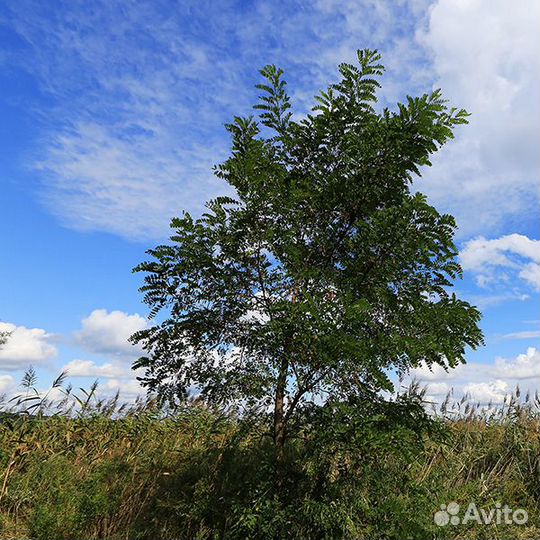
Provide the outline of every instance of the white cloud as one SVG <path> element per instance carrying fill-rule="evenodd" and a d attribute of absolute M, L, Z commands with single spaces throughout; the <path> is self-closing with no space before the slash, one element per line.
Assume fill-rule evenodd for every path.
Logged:
<path fill-rule="evenodd" d="M 472 400 L 484 404 L 489 403 L 498 404 L 502 404 L 507 396 L 511 393 L 513 389 L 509 387 L 507 382 L 500 380 L 496 380 L 491 382 L 472 383 L 466 384 L 463 388 L 463 392 L 469 395 Z"/>
<path fill-rule="evenodd" d="M 502 266 L 515 266 L 516 263 L 509 259 L 506 254 L 511 253 L 540 263 L 540 240 L 532 240 L 525 236 L 517 234 L 510 234 L 494 240 L 487 240 L 482 237 L 469 241 L 460 255 L 464 267 L 477 270 L 481 270 L 486 264 Z"/>
<path fill-rule="evenodd" d="M 388 7 L 374 0 L 339 2 L 322 0 L 298 9 L 293 3 L 282 8 L 258 2 L 245 10 L 237 10 L 234 5 L 224 4 L 209 17 L 206 9 L 195 5 L 179 5 L 173 13 L 154 2 L 139 2 L 126 11 L 114 3 L 97 1 L 91 12 L 73 3 L 65 9 L 52 10 L 34 1 L 9 6 L 9 23 L 26 46 L 22 53 L 15 49 L 5 56 L 7 61 L 30 72 L 54 103 L 48 111 L 41 106 L 40 113 L 51 120 L 34 164 L 43 173 L 44 189 L 43 198 L 48 208 L 70 227 L 80 230 L 104 230 L 132 239 L 161 238 L 167 234 L 169 219 L 184 209 L 198 213 L 207 198 L 228 192 L 226 184 L 213 178 L 210 166 L 227 156 L 228 138 L 221 126 L 236 114 L 249 114 L 257 92 L 252 86 L 259 81 L 257 70 L 271 61 L 288 69 L 293 82 L 290 89 L 301 114 L 313 105 L 312 96 L 337 76 L 336 64 L 354 59 L 355 49 L 366 46 L 382 48 L 388 68 L 384 93 L 393 99 L 404 94 L 400 81 L 406 80 L 416 88 L 427 83 L 426 71 L 420 64 L 424 50 L 413 39 L 415 23 L 427 6 L 427 0 L 404 1 Z"/>
<path fill-rule="evenodd" d="M 483 237 L 478 237 L 466 243 L 460 253 L 460 259 L 463 269 L 477 273 L 477 284 L 484 287 L 496 281 L 513 281 L 506 271 L 510 271 L 534 289 L 540 291 L 540 240 L 533 240 L 523 235 L 512 234 L 489 240 Z"/>
<path fill-rule="evenodd" d="M 122 311 L 117 310 L 109 312 L 105 309 L 96 309 L 87 317 L 82 320 L 82 329 L 75 333 L 75 338 L 80 345 L 93 352 L 121 356 L 137 355 L 140 351 L 128 341 L 129 337 L 134 333 L 147 327 L 147 320 L 137 314 L 130 315 Z"/>
<path fill-rule="evenodd" d="M 224 183 L 213 177 L 211 169 L 214 161 L 223 151 L 219 148 L 185 148 L 180 152 L 169 146 L 170 134 L 163 128 L 150 134 L 126 134 L 126 126 L 118 127 L 97 124 L 91 121 L 79 121 L 68 129 L 51 137 L 46 156 L 35 165 L 48 177 L 49 190 L 44 193 L 43 197 L 48 206 L 67 226 L 82 231 L 103 230 L 133 239 L 153 239 L 167 235 L 170 219 L 184 209 L 197 214 L 203 210 L 205 198 L 230 192 Z"/>
<path fill-rule="evenodd" d="M 7 370 L 16 370 L 28 367 L 29 364 L 40 364 L 52 359 L 57 355 L 57 350 L 55 346 L 50 343 L 52 336 L 43 329 L 35 328 L 27 328 L 23 326 L 17 326 L 10 323 L 0 322 L 0 332 L 8 332 L 9 334 L 5 344 L 0 347 L 0 368 Z"/>
<path fill-rule="evenodd" d="M 105 378 L 111 378 L 124 377 L 130 375 L 129 370 L 124 366 L 117 365 L 110 363 L 106 363 L 99 365 L 93 361 L 87 360 L 75 359 L 66 364 L 62 369 L 62 371 L 66 371 L 70 377 L 82 377 Z"/>
<path fill-rule="evenodd" d="M 519 277 L 527 282 L 533 286 L 536 291 L 540 290 L 540 264 L 531 262 L 529 262 L 521 269 L 519 273 Z"/>
<path fill-rule="evenodd" d="M 43 188 L 41 196 L 48 209 L 66 225 L 77 230 L 103 230 L 134 240 L 162 238 L 168 234 L 170 219 L 185 209 L 198 214 L 208 198 L 229 192 L 229 187 L 212 175 L 212 165 L 224 157 L 228 142 L 222 124 L 232 116 L 225 111 L 236 107 L 250 89 L 237 81 L 242 65 L 209 47 L 208 39 L 197 39 L 185 28 L 181 7 L 173 13 L 164 11 L 153 2 L 140 2 L 126 10 L 114 3 L 97 1 L 91 11 L 75 4 L 55 10 L 31 1 L 8 7 L 10 25 L 26 46 L 22 54 L 15 48 L 5 55 L 5 60 L 30 72 L 51 101 L 45 108 L 40 105 L 40 118 L 47 118 L 47 128 L 31 166 L 42 172 Z"/>
<path fill-rule="evenodd" d="M 503 303 L 514 302 L 524 302 L 530 299 L 530 295 L 517 291 L 511 291 L 509 292 L 505 292 L 501 294 L 485 294 L 467 295 L 467 300 L 477 307 L 482 311 L 483 311 Z"/>
<path fill-rule="evenodd" d="M 540 376 L 540 351 L 533 347 L 529 347 L 526 352 L 511 359 L 497 357 L 494 363 L 486 364 L 471 362 L 459 365 L 455 368 L 447 371 L 435 364 L 430 370 L 425 364 L 410 371 L 409 378 L 417 380 L 426 385 L 428 394 L 437 397 L 446 394 L 450 389 L 454 389 L 454 395 L 459 396 L 469 392 L 473 399 L 485 403 L 489 402 L 500 403 L 506 394 L 510 394 L 518 384 L 525 390 L 535 391 L 539 390 Z"/>
<path fill-rule="evenodd" d="M 495 359 L 495 366 L 489 369 L 494 376 L 507 379 L 540 379 L 540 351 L 533 347 L 529 347 L 525 353 L 517 356 L 515 359 L 509 360 L 502 358 Z"/>
<path fill-rule="evenodd" d="M 428 390 L 430 395 L 434 396 L 438 396 L 445 395 L 449 392 L 451 388 L 447 383 L 443 382 L 433 382 L 428 385 Z"/>
<path fill-rule="evenodd" d="M 227 155 L 228 140 L 220 126 L 235 114 L 248 114 L 256 93 L 251 87 L 258 81 L 256 70 L 270 61 L 285 67 L 294 101 L 302 115 L 312 104 L 312 95 L 336 78 L 336 63 L 353 60 L 356 48 L 379 48 L 386 67 L 381 98 L 385 105 L 440 85 L 452 105 L 463 106 L 472 112 L 471 124 L 459 130 L 458 139 L 435 158 L 435 167 L 418 186 L 439 204 L 458 216 L 463 237 L 497 228 L 506 217 L 537 216 L 536 176 L 539 165 L 539 35 L 540 4 L 535 0 L 510 3 L 506 0 L 397 0 L 391 3 L 374 0 L 319 0 L 299 6 L 295 3 L 279 6 L 258 1 L 243 11 L 226 2 L 210 14 L 205 6 L 185 2 L 172 12 L 162 9 L 159 2 L 141 1 L 124 11 L 114 2 L 97 1 L 90 12 L 74 2 L 64 9 L 33 1 L 13 3 L 6 18 L 25 46 L 6 53 L 3 61 L 29 71 L 52 100 L 49 110 L 40 107 L 41 118 L 48 118 L 41 151 L 34 163 L 43 173 L 45 203 L 67 226 L 81 230 L 106 230 L 133 240 L 166 236 L 169 219 L 185 208 L 197 213 L 206 199 L 227 191 L 226 186 L 212 177 L 210 167 Z"/>
<path fill-rule="evenodd" d="M 454 370 L 446 370 L 438 364 L 434 364 L 431 368 L 426 365 L 427 364 L 423 364 L 418 367 L 414 368 L 410 371 L 411 377 L 415 378 L 421 381 L 441 381 L 446 380 L 452 378 L 452 374 L 455 374 L 457 370 L 462 369 L 462 365 L 458 365 Z"/>
<path fill-rule="evenodd" d="M 524 331 L 509 333 L 502 336 L 502 339 L 518 340 L 521 339 L 529 339 L 540 338 L 540 330 L 534 330 L 532 331 Z"/>
<path fill-rule="evenodd" d="M 497 230 L 508 217 L 536 220 L 538 213 L 537 173 L 540 165 L 540 110 L 538 96 L 540 89 L 540 3 L 536 0 L 509 2 L 505 0 L 438 0 L 431 6 L 427 28 L 418 32 L 418 39 L 431 53 L 436 82 L 453 105 L 466 108 L 471 114 L 470 124 L 459 130 L 456 141 L 449 145 L 435 158 L 433 173 L 428 171 L 422 186 L 435 201 L 457 215 L 462 236 L 489 230 Z"/>
<path fill-rule="evenodd" d="M 127 379 L 111 379 L 106 382 L 106 384 L 100 389 L 106 393 L 111 394 L 118 392 L 119 390 L 121 399 L 132 400 L 139 396 L 144 397 L 146 394 L 146 389 L 142 388 L 137 380 L 133 379 L 125 380 Z"/>
<path fill-rule="evenodd" d="M 0 375 L 0 395 L 2 394 L 6 394 L 14 388 L 16 384 L 15 380 L 12 376 L 8 375 Z"/>

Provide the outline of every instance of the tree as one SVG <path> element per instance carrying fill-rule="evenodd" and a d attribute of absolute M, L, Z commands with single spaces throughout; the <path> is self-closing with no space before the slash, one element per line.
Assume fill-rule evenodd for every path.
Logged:
<path fill-rule="evenodd" d="M 358 65 L 340 64 L 341 80 L 318 95 L 312 113 L 298 122 L 293 119 L 282 70 L 270 65 L 261 70 L 259 120 L 238 116 L 226 127 L 232 138 L 232 155 L 214 171 L 234 189 L 234 197 L 219 197 L 207 203 L 207 212 L 197 219 L 186 213 L 170 222 L 174 232 L 170 243 L 147 251 L 153 258 L 133 270 L 146 273 L 141 290 L 152 317 L 160 316 L 155 325 L 132 336 L 147 352 L 133 367 L 146 370 L 141 382 L 165 400 L 184 400 L 194 388 L 206 402 L 223 405 L 238 403 L 272 411 L 274 441 L 280 462 L 291 423 L 306 406 L 392 391 L 391 372 L 403 372 L 424 362 L 451 368 L 464 361 L 464 349 L 482 344 L 478 310 L 448 291 L 461 272 L 453 239 L 456 224 L 452 216 L 438 213 L 420 193 L 411 193 L 411 183 L 434 152 L 453 136 L 453 127 L 468 122 L 465 110 L 449 109 L 438 90 L 398 105 L 396 111 L 375 109 L 376 93 L 383 70 L 377 51 L 358 51 Z"/>

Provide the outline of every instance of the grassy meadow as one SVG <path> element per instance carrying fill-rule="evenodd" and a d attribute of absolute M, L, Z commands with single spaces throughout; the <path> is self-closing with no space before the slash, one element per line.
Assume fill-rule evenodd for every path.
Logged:
<path fill-rule="evenodd" d="M 173 411 L 158 407 L 151 401 L 120 406 L 118 398 L 99 402 L 93 389 L 76 398 L 68 393 L 63 400 L 50 401 L 27 390 L 20 400 L 30 414 L 16 414 L 11 403 L 5 403 L 0 428 L 0 539 L 122 539 L 129 540 L 302 538 L 309 539 L 530 539 L 540 537 L 538 502 L 540 498 L 540 404 L 538 396 L 511 396 L 504 407 L 487 409 L 449 399 L 435 410 L 426 426 L 393 421 L 389 412 L 368 407 L 351 420 L 351 432 L 318 432 L 315 419 L 287 443 L 286 482 L 275 485 L 273 445 L 265 424 L 206 408 L 195 402 Z M 437 526 L 432 518 L 442 505 L 453 501 L 465 506 L 472 502 L 491 509 L 497 502 L 528 511 L 529 519 L 525 525 L 509 524 Z"/>

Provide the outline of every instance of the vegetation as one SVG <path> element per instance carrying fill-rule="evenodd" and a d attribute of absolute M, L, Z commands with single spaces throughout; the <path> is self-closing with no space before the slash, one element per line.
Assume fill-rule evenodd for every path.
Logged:
<path fill-rule="evenodd" d="M 319 95 L 313 114 L 294 122 L 281 70 L 269 65 L 261 71 L 260 121 L 238 117 L 227 128 L 232 136 L 232 156 L 215 171 L 235 189 L 235 198 L 222 197 L 208 203 L 208 212 L 197 220 L 186 214 L 172 221 L 172 242 L 149 251 L 152 258 L 135 269 L 146 273 L 143 290 L 155 324 L 132 337 L 146 350 L 134 367 L 144 368 L 143 383 L 156 398 L 120 406 L 118 397 L 99 401 L 96 385 L 76 396 L 60 376 L 45 396 L 35 389 L 35 373 L 27 372 L 20 397 L 5 404 L 0 422 L 0 538 L 134 540 L 364 539 L 368 540 L 493 539 L 537 538 L 540 462 L 540 398 L 514 396 L 501 408 L 449 402 L 430 413 L 417 385 L 396 393 L 390 377 L 423 363 L 451 368 L 464 360 L 465 348 L 482 344 L 478 310 L 448 291 L 461 273 L 453 240 L 456 224 L 451 216 L 441 214 L 410 188 L 414 175 L 451 136 L 454 126 L 467 122 L 465 110 L 448 109 L 439 91 L 377 113 L 374 106 L 383 68 L 375 51 L 358 51 L 358 66 L 341 64 L 341 80 Z M 433 517 L 443 504 L 454 502 L 492 508 L 497 502 L 528 511 L 530 520 L 524 525 L 502 523 L 438 526 Z"/>
<path fill-rule="evenodd" d="M 452 216 L 439 214 L 420 193 L 410 193 L 411 182 L 438 149 L 452 136 L 453 127 L 466 122 L 467 112 L 447 107 L 439 91 L 399 104 L 396 110 L 375 111 L 376 94 L 383 69 L 377 51 L 358 51 L 358 65 L 340 64 L 341 80 L 317 96 L 313 114 L 298 122 L 294 121 L 281 70 L 269 65 L 261 71 L 260 119 L 236 117 L 227 128 L 232 138 L 232 156 L 215 170 L 234 190 L 234 198 L 221 197 L 207 203 L 208 212 L 197 220 L 186 214 L 172 221 L 172 243 L 148 251 L 152 258 L 135 269 L 145 273 L 144 299 L 159 322 L 132 337 L 148 353 L 135 364 L 146 370 L 142 382 L 161 399 L 172 403 L 183 402 L 195 386 L 201 400 L 211 406 L 240 406 L 263 419 L 270 412 L 278 467 L 284 460 L 286 438 L 298 436 L 309 417 L 316 416 L 323 430 L 332 430 L 340 418 L 348 422 L 348 416 L 326 414 L 327 410 L 378 401 L 382 391 L 393 392 L 389 372 L 407 370 L 422 363 L 453 367 L 464 360 L 465 346 L 474 348 L 482 343 L 478 310 L 448 291 L 461 272 L 453 239 L 456 226 Z"/>
<path fill-rule="evenodd" d="M 95 388 L 77 397 L 68 391 L 61 401 L 49 402 L 31 388 L 31 379 L 17 404 L 5 404 L 0 429 L 0 539 L 141 539 L 149 540 L 198 539 L 409 539 L 533 539 L 540 535 L 538 505 L 540 497 L 540 398 L 512 399 L 499 409 L 447 402 L 426 420 L 419 410 L 421 395 L 414 388 L 394 401 L 395 411 L 383 402 L 323 411 L 338 421 L 311 417 L 296 438 L 287 441 L 286 482 L 277 488 L 272 479 L 273 443 L 264 423 L 246 421 L 193 402 L 173 411 L 160 408 L 151 400 L 122 407 L 116 399 L 98 401 Z M 529 522 L 524 525 L 466 525 L 439 527 L 433 521 L 434 513 L 450 501 L 493 508 L 497 502 L 529 511 Z M 321 432 L 320 422 L 332 427 Z"/>

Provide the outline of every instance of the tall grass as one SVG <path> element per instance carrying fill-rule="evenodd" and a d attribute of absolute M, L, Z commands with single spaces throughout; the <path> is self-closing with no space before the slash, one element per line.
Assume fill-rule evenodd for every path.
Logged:
<path fill-rule="evenodd" d="M 98 399 L 96 385 L 76 395 L 60 376 L 45 395 L 35 390 L 35 375 L 30 372 L 25 378 L 20 396 L 2 405 L 0 428 L 0 539 L 149 539 L 285 538 L 446 539 L 520 539 L 540 537 L 538 502 L 540 498 L 540 401 L 538 396 L 520 396 L 518 390 L 500 406 L 483 406 L 451 397 L 433 410 L 428 430 L 415 424 L 392 419 L 390 411 L 369 407 L 347 426 L 342 417 L 334 429 L 320 431 L 316 418 L 287 446 L 288 481 L 278 489 L 273 480 L 273 448 L 264 423 L 206 408 L 196 402 L 173 411 L 160 408 L 152 399 L 125 405 L 118 398 Z M 471 502 L 488 509 L 498 503 L 528 510 L 530 520 L 524 525 L 491 524 L 438 527 L 433 521 L 434 513 L 452 500 L 465 507 Z M 335 410 L 331 415 L 349 415 L 349 410 Z"/>

